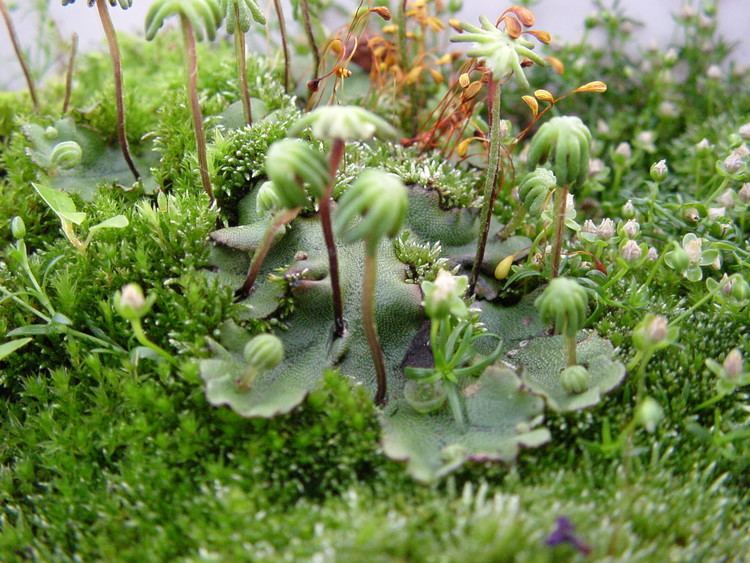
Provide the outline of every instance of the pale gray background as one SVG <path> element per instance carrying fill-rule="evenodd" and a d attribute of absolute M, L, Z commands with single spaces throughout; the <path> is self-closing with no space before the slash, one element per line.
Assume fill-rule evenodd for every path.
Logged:
<path fill-rule="evenodd" d="M 646 24 L 638 33 L 640 43 L 648 45 L 655 42 L 661 44 L 667 42 L 675 31 L 672 15 L 686 4 L 698 4 L 685 0 L 622 0 L 621 4 L 631 16 Z M 558 40 L 573 40 L 579 38 L 582 32 L 584 18 L 594 10 L 591 0 L 542 0 L 535 10 L 537 17 L 537 27 L 551 32 Z M 68 37 L 74 31 L 79 32 L 82 48 L 103 48 L 101 27 L 95 9 L 86 8 L 86 0 L 79 0 L 75 5 L 63 8 L 58 0 L 50 0 L 51 15 L 58 23 L 63 36 Z M 720 28 L 726 38 L 739 44 L 734 58 L 744 69 L 750 60 L 750 40 L 746 35 L 750 27 L 750 0 L 719 0 Z M 0 88 L 21 87 L 20 72 L 13 56 L 4 25 L 0 30 Z M 143 21 L 151 0 L 135 0 L 133 7 L 126 11 L 115 8 L 112 12 L 117 29 L 133 33 L 142 33 Z M 38 32 L 39 24 L 33 16 L 23 13 L 32 0 L 18 0 L 14 3 L 21 8 L 11 12 L 25 47 L 33 50 L 34 38 Z M 513 2 L 502 0 L 465 0 L 462 18 L 474 22 L 480 13 L 494 15 Z M 36 69 L 44 63 L 32 54 Z M 357 0 L 350 0 L 353 7 L 357 4 Z M 272 11 L 269 0 L 268 12 Z"/>

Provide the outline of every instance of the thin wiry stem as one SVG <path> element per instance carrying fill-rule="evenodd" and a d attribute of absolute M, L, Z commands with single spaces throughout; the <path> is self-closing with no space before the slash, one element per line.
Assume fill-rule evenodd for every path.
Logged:
<path fill-rule="evenodd" d="M 129 168 L 136 180 L 139 180 L 141 176 L 133 161 L 130 151 L 126 133 L 126 118 L 123 89 L 123 84 L 121 60 L 121 56 L 116 33 L 107 7 L 106 0 L 97 0 L 97 8 L 107 40 L 109 50 L 113 65 L 115 92 L 117 115 L 117 129 L 118 141 L 124 158 Z"/>
<path fill-rule="evenodd" d="M 284 210 L 274 217 L 274 219 L 265 233 L 260 245 L 256 250 L 254 254 L 243 286 L 234 293 L 237 298 L 246 298 L 252 291 L 264 261 L 273 243 L 275 236 L 279 229 L 291 222 L 298 216 L 302 208 L 297 208 L 289 210 Z"/>
<path fill-rule="evenodd" d="M 247 78 L 246 52 L 245 35 L 240 26 L 240 14 L 239 3 L 234 3 L 236 25 L 234 30 L 235 38 L 235 44 L 239 78 L 239 85 L 245 119 L 247 125 L 252 125 L 252 110 Z"/>
<path fill-rule="evenodd" d="M 12 21 L 4 0 L 0 0 L 0 9 L 7 28 L 14 51 L 20 65 L 25 78 L 31 99 L 35 110 L 39 110 L 39 103 L 33 78 L 23 53 Z"/>
<path fill-rule="evenodd" d="M 344 156 L 345 144 L 343 140 L 337 139 L 333 143 L 330 156 L 329 165 L 330 180 L 320 200 L 319 208 L 322 228 L 328 255 L 333 298 L 334 320 L 334 336 L 338 338 L 344 334 L 345 328 L 343 313 L 343 303 L 339 278 L 337 250 L 335 243 L 331 221 L 331 200 L 337 172 Z"/>
<path fill-rule="evenodd" d="M 474 293 L 484 257 L 493 211 L 494 203 L 497 196 L 499 167 L 502 141 L 500 130 L 501 95 L 502 91 L 500 84 L 490 80 L 491 113 L 489 159 L 486 179 L 484 187 L 484 202 L 482 212 L 482 217 L 476 255 L 472 269 L 468 291 L 470 295 Z"/>
<path fill-rule="evenodd" d="M 198 68 L 194 30 L 190 21 L 182 12 L 180 16 L 186 55 L 187 86 L 194 128 L 201 180 L 205 191 L 213 202 L 214 197 L 208 167 L 205 134 L 203 127 L 203 117 L 198 96 L 197 84 L 198 78 Z"/>
<path fill-rule="evenodd" d="M 364 266 L 361 309 L 363 326 L 375 369 L 376 373 L 377 390 L 374 399 L 375 403 L 380 406 L 385 404 L 387 389 L 387 380 L 385 362 L 377 331 L 376 321 L 374 313 L 375 290 L 377 275 L 377 261 L 376 257 L 377 245 L 372 245 L 367 241 L 367 248 Z"/>
<path fill-rule="evenodd" d="M 313 80 L 317 78 L 320 68 L 321 58 L 319 49 L 317 45 L 312 24 L 310 9 L 308 0 L 300 0 L 300 6 L 302 11 L 304 28 L 312 54 L 314 67 Z"/>
<path fill-rule="evenodd" d="M 280 0 L 274 0 L 274 6 L 279 24 L 283 52 L 285 65 L 284 80 L 285 90 L 288 94 L 290 87 L 291 78 L 290 76 L 291 72 L 290 63 L 291 65 L 290 55 L 287 37 L 286 23 L 285 20 L 282 6 Z"/>
<path fill-rule="evenodd" d="M 74 32 L 72 36 L 71 50 L 66 72 L 65 93 L 62 111 L 63 114 L 67 113 L 69 106 L 72 93 L 72 86 L 75 63 L 78 45 L 78 34 Z"/>
<path fill-rule="evenodd" d="M 551 278 L 556 278 L 559 273 L 562 247 L 565 230 L 565 217 L 566 211 L 568 190 L 567 186 L 564 186 L 557 191 L 555 205 L 555 221 L 554 244 L 552 252 Z"/>

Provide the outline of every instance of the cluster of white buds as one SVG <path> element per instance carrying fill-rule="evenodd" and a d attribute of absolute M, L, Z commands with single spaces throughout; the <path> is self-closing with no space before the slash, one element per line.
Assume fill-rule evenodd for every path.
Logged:
<path fill-rule="evenodd" d="M 582 232 L 591 234 L 603 240 L 608 240 L 614 236 L 615 232 L 615 224 L 613 220 L 608 218 L 601 219 L 600 225 L 596 225 L 593 220 L 586 220 L 583 225 Z"/>

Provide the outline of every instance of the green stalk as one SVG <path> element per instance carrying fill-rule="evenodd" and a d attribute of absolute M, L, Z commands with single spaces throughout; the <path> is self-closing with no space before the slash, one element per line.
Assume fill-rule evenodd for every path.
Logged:
<path fill-rule="evenodd" d="M 577 340 L 575 336 L 565 336 L 566 341 L 567 353 L 567 365 L 568 367 L 577 365 Z"/>
<path fill-rule="evenodd" d="M 551 278 L 556 278 L 559 273 L 562 247 L 565 231 L 565 219 L 568 190 L 568 186 L 563 186 L 557 190 L 555 204 L 555 233 L 554 244 L 552 252 Z"/>
<path fill-rule="evenodd" d="M 186 55 L 187 87 L 191 110 L 201 179 L 204 190 L 212 201 L 214 200 L 212 185 L 208 171 L 208 167 L 205 134 L 203 127 L 203 117 L 198 97 L 197 83 L 198 77 L 198 70 L 195 37 L 191 22 L 184 14 L 180 13 L 181 25 Z"/>
<path fill-rule="evenodd" d="M 143 329 L 140 319 L 132 319 L 131 324 L 134 334 L 139 343 L 145 347 L 151 350 L 174 366 L 178 364 L 177 363 L 173 356 L 163 349 L 148 339 Z"/>
<path fill-rule="evenodd" d="M 35 111 L 39 109 L 39 102 L 35 86 L 34 81 L 20 45 L 15 29 L 8 10 L 5 4 L 4 0 L 0 0 L 0 13 L 2 13 L 16 57 L 21 67 Z"/>
<path fill-rule="evenodd" d="M 128 166 L 136 181 L 140 179 L 141 175 L 135 165 L 132 158 L 126 133 L 126 118 L 123 89 L 123 83 L 121 57 L 116 32 L 113 25 L 106 2 L 106 0 L 96 0 L 97 8 L 107 41 L 109 50 L 113 65 L 114 82 L 115 90 L 115 98 L 117 114 L 117 131 L 118 141 L 124 158 Z"/>
<path fill-rule="evenodd" d="M 445 380 L 443 381 L 451 411 L 457 425 L 461 431 L 465 431 L 466 427 L 466 423 L 463 411 L 463 408 L 456 384 Z"/>
<path fill-rule="evenodd" d="M 276 234 L 280 228 L 294 220 L 298 215 L 302 208 L 295 208 L 290 210 L 284 210 L 275 216 L 271 224 L 265 233 L 261 243 L 254 253 L 245 281 L 242 287 L 235 292 L 235 296 L 241 298 L 247 297 L 252 291 L 264 261 L 273 243 Z"/>
<path fill-rule="evenodd" d="M 470 295 L 474 293 L 485 252 L 494 204 L 497 194 L 497 182 L 502 144 L 501 130 L 499 126 L 501 111 L 502 90 L 499 84 L 492 79 L 490 83 L 492 104 L 491 113 L 489 159 L 486 179 L 483 192 L 484 200 L 478 245 L 469 283 L 468 290 Z"/>
<path fill-rule="evenodd" d="M 246 52 L 245 35 L 240 26 L 240 13 L 239 4 L 235 2 L 234 7 L 236 24 L 234 32 L 235 36 L 235 46 L 239 78 L 239 86 L 245 119 L 247 126 L 252 125 L 252 110 L 247 78 Z"/>
<path fill-rule="evenodd" d="M 367 240 L 367 247 L 364 268 L 361 305 L 363 326 L 375 369 L 376 375 L 377 388 L 374 400 L 377 406 L 381 406 L 385 404 L 387 389 L 387 378 L 384 357 L 378 336 L 374 311 L 375 299 L 375 290 L 377 274 L 377 244 Z"/>

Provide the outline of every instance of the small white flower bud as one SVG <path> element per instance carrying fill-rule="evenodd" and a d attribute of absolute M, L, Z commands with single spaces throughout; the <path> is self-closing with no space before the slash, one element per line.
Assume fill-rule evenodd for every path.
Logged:
<path fill-rule="evenodd" d="M 746 123 L 740 127 L 738 131 L 741 137 L 746 140 L 750 140 L 750 123 Z"/>
<path fill-rule="evenodd" d="M 135 310 L 141 309 L 145 304 L 145 298 L 140 286 L 134 283 L 130 283 L 125 286 L 122 289 L 120 301 L 121 306 L 128 307 Z"/>
<path fill-rule="evenodd" d="M 638 222 L 633 219 L 629 219 L 623 226 L 623 232 L 627 237 L 631 239 L 635 239 L 638 235 L 640 231 L 640 226 Z"/>
<path fill-rule="evenodd" d="M 707 71 L 707 78 L 714 80 L 720 80 L 723 76 L 723 72 L 721 68 L 717 65 L 710 65 Z"/>
<path fill-rule="evenodd" d="M 716 200 L 722 207 L 727 208 L 733 208 L 735 204 L 735 191 L 729 188 L 722 193 L 722 194 L 718 196 Z"/>
<path fill-rule="evenodd" d="M 637 409 L 636 416 L 638 423 L 642 425 L 647 432 L 653 433 L 664 415 L 663 410 L 659 404 L 652 397 L 646 397 Z"/>
<path fill-rule="evenodd" d="M 668 334 L 668 322 L 667 318 L 661 315 L 655 315 L 646 326 L 645 336 L 647 337 L 652 344 L 657 344 L 663 342 L 666 338 Z"/>
<path fill-rule="evenodd" d="M 655 139 L 655 135 L 653 131 L 644 131 L 639 133 L 636 137 L 636 142 L 642 146 L 646 150 L 655 150 L 655 144 L 654 146 Z"/>
<path fill-rule="evenodd" d="M 606 135 L 610 132 L 610 128 L 606 121 L 602 120 L 604 119 L 600 119 L 597 121 L 596 128 L 598 133 L 602 135 Z"/>
<path fill-rule="evenodd" d="M 726 216 L 726 208 L 722 207 L 712 207 L 708 209 L 708 218 L 714 220 Z"/>
<path fill-rule="evenodd" d="M 677 106 L 673 103 L 669 101 L 663 101 L 659 106 L 658 110 L 659 114 L 663 117 L 672 118 L 679 116 L 679 110 Z"/>
<path fill-rule="evenodd" d="M 743 373 L 744 367 L 743 357 L 739 349 L 735 348 L 727 355 L 723 363 L 723 365 L 726 375 L 731 378 L 737 378 Z"/>
<path fill-rule="evenodd" d="M 712 147 L 712 145 L 707 138 L 703 138 L 701 141 L 696 144 L 695 148 L 700 152 L 709 151 Z"/>
<path fill-rule="evenodd" d="M 727 297 L 731 296 L 734 285 L 734 279 L 730 278 L 725 272 L 719 282 L 719 286 L 723 294 Z"/>
<path fill-rule="evenodd" d="M 659 254 L 656 248 L 654 247 L 650 247 L 647 254 L 648 259 L 653 262 L 657 260 L 659 256 Z"/>
<path fill-rule="evenodd" d="M 702 258 L 702 238 L 694 238 L 687 241 L 684 245 L 684 250 L 687 255 L 689 263 L 692 265 L 699 265 Z"/>
<path fill-rule="evenodd" d="M 615 224 L 613 220 L 608 218 L 604 218 L 600 223 L 597 229 L 598 234 L 601 239 L 607 240 L 613 237 L 615 233 Z"/>
<path fill-rule="evenodd" d="M 596 176 L 604 170 L 604 162 L 600 159 L 594 158 L 589 161 L 589 176 Z"/>
<path fill-rule="evenodd" d="M 593 221 L 588 219 L 583 222 L 581 232 L 586 233 L 594 235 L 598 235 L 598 229 Z"/>
<path fill-rule="evenodd" d="M 620 253 L 623 259 L 628 262 L 635 262 L 641 258 L 642 252 L 640 246 L 633 240 L 629 240 L 621 247 Z"/>
<path fill-rule="evenodd" d="M 744 203 L 750 203 L 750 183 L 746 183 L 742 185 L 742 186 L 738 194 L 740 199 Z"/>
<path fill-rule="evenodd" d="M 673 63 L 677 61 L 678 57 L 678 53 L 676 49 L 674 48 L 670 48 L 665 52 L 664 57 L 665 62 L 669 63 Z"/>
<path fill-rule="evenodd" d="M 737 154 L 733 152 L 725 159 L 723 163 L 726 170 L 731 174 L 738 172 L 742 167 L 743 164 L 742 157 Z"/>
<path fill-rule="evenodd" d="M 635 217 L 636 213 L 636 210 L 632 202 L 629 199 L 623 207 L 621 211 L 623 217 L 629 219 Z"/>
<path fill-rule="evenodd" d="M 651 165 L 650 174 L 651 178 L 656 182 L 660 182 L 664 180 L 668 175 L 669 171 L 666 162 L 667 161 L 663 159 Z"/>
<path fill-rule="evenodd" d="M 630 144 L 626 142 L 622 142 L 617 146 L 615 150 L 615 154 L 627 160 L 632 157 L 632 150 Z"/>

